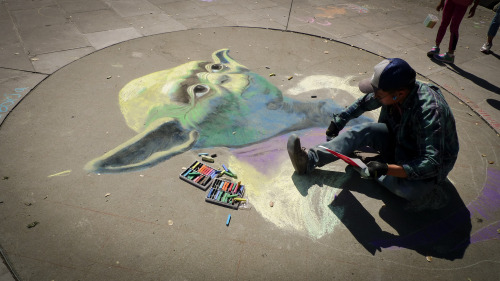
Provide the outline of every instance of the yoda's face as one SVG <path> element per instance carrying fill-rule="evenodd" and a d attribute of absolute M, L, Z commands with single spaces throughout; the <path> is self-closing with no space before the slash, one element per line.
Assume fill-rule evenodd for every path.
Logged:
<path fill-rule="evenodd" d="M 229 50 L 225 49 L 212 53 L 213 62 L 199 61 L 192 61 L 167 70 L 156 72 L 136 79 L 128 83 L 119 93 L 119 105 L 128 126 L 138 133 L 137 135 L 102 156 L 87 163 L 85 169 L 95 172 L 106 173 L 129 171 L 146 168 L 195 147 L 240 146 L 259 141 L 280 132 L 283 128 L 262 128 L 263 118 L 282 105 L 283 99 L 281 92 L 264 78 L 251 71 L 228 56 Z"/>
<path fill-rule="evenodd" d="M 128 125 L 137 132 L 141 132 L 153 122 L 158 119 L 167 117 L 177 119 L 185 129 L 200 129 L 208 124 L 214 124 L 214 117 L 220 122 L 225 122 L 224 118 L 228 118 L 236 112 L 238 116 L 248 116 L 258 112 L 263 109 L 275 109 L 283 100 L 281 92 L 273 85 L 259 75 L 250 71 L 245 67 L 228 56 L 228 50 L 220 50 L 213 54 L 214 62 L 196 61 L 190 62 L 170 69 L 150 74 L 132 81 L 123 88 L 120 93 L 120 106 Z"/>

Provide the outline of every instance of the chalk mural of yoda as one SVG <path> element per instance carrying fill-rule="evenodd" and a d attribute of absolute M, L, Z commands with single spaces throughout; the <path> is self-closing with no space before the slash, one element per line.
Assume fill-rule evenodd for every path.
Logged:
<path fill-rule="evenodd" d="M 119 104 L 128 126 L 139 134 L 100 157 L 89 162 L 86 166 L 86 170 L 98 173 L 112 173 L 138 170 L 150 167 L 190 149 L 214 147 L 240 147 L 260 142 L 285 133 L 315 127 L 327 128 L 333 114 L 341 109 L 332 99 L 309 102 L 302 102 L 283 96 L 280 90 L 261 76 L 251 71 L 231 58 L 226 48 L 213 53 L 213 62 L 194 61 L 166 70 L 153 73 L 134 80 L 125 85 L 119 94 Z"/>
<path fill-rule="evenodd" d="M 253 72 L 230 57 L 228 48 L 212 53 L 213 62 L 201 61 L 192 61 L 167 70 L 156 72 L 133 80 L 124 86 L 119 95 L 119 104 L 128 126 L 137 132 L 136 136 L 103 155 L 87 163 L 84 169 L 97 173 L 114 173 L 134 171 L 151 167 L 187 150 L 217 147 L 226 147 L 232 149 L 231 166 L 245 182 L 251 203 L 264 217 L 282 228 L 303 231 L 311 236 L 318 238 L 332 230 L 339 219 L 327 208 L 343 178 L 298 178 L 303 184 L 309 186 L 308 190 L 297 190 L 297 182 L 292 181 L 293 169 L 286 152 L 285 145 L 288 133 L 297 131 L 304 137 L 303 142 L 318 143 L 325 140 L 324 132 L 334 114 L 342 109 L 332 98 L 305 102 L 291 97 L 323 88 L 338 88 L 343 90 L 339 92 L 353 100 L 358 91 L 356 87 L 346 86 L 347 81 L 320 76 L 308 77 L 289 90 L 289 96 L 284 96 L 280 90 L 264 78 Z M 276 203 L 272 213 L 267 212 L 270 199 Z M 371 121 L 370 117 L 360 117 L 354 123 Z M 338 99 L 346 98 L 338 94 Z M 274 186 L 265 190 L 264 186 Z"/>

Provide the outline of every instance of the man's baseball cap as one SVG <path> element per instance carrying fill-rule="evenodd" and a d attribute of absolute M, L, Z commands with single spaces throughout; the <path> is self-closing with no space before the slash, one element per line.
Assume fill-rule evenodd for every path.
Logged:
<path fill-rule="evenodd" d="M 375 89 L 390 90 L 398 89 L 406 86 L 415 81 L 416 77 L 416 71 L 405 61 L 398 58 L 388 58 L 377 64 L 374 68 L 374 73 L 371 78 L 364 79 L 358 85 L 361 92 L 366 93 L 370 93 L 375 92 Z"/>

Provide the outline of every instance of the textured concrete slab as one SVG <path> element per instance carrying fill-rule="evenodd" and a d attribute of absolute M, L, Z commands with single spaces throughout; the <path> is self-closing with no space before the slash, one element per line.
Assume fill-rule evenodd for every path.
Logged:
<path fill-rule="evenodd" d="M 95 49 L 101 49 L 112 45 L 120 42 L 132 39 L 137 38 L 142 36 L 137 30 L 131 27 L 119 29 L 97 32 L 93 33 L 85 34 L 86 38 Z"/>
<path fill-rule="evenodd" d="M 221 17 L 206 16 L 204 17 L 200 17 L 185 19 L 180 18 L 176 19 L 176 22 L 181 23 L 181 24 L 189 29 L 198 28 L 210 27 L 231 26 L 235 26 L 239 25 L 236 21 L 232 21 L 232 20 Z M 236 16 L 237 19 L 240 19 L 240 17 Z M 242 24 L 240 25 L 244 25 L 246 24 Z"/>
<path fill-rule="evenodd" d="M 55 5 L 51 6 L 46 6 L 35 9 L 21 10 L 12 12 L 13 17 L 15 21 L 20 32 L 23 32 L 34 28 L 47 27 L 54 25 L 62 25 L 68 21 L 65 14 Z"/>
<path fill-rule="evenodd" d="M 51 6 L 56 5 L 56 1 L 52 0 L 39 0 L 35 1 L 31 0 L 20 0 L 18 1 L 9 1 L 8 6 L 9 10 L 13 11 L 31 9 L 36 9 L 48 6 Z"/>
<path fill-rule="evenodd" d="M 96 11 L 84 12 L 72 15 L 72 20 L 76 25 L 81 32 L 85 34 L 124 28 L 128 27 L 127 23 L 118 16 L 115 11 L 111 10 L 98 10 Z"/>
<path fill-rule="evenodd" d="M 32 71 L 34 70 L 32 64 L 30 63 L 29 56 L 26 54 L 22 44 L 18 36 L 13 23 L 9 21 L 0 21 L 0 36 L 2 39 L 0 42 L 0 67 L 23 70 Z"/>
<path fill-rule="evenodd" d="M 306 126 L 299 130 L 288 128 L 266 139 L 234 147 L 235 143 L 268 133 L 271 128 L 260 122 L 258 133 L 245 135 L 230 123 L 219 122 L 218 131 L 209 138 L 228 142 L 218 145 L 197 147 L 134 171 L 109 174 L 83 169 L 95 157 L 114 154 L 114 148 L 128 140 L 136 141 L 139 135 L 126 123 L 127 113 L 122 104 L 133 96 L 119 96 L 119 91 L 133 79 L 149 80 L 146 75 L 195 61 L 218 63 L 217 58 L 222 58 L 223 68 L 239 74 L 217 75 L 218 66 L 203 68 L 196 80 L 185 79 L 179 84 L 187 90 L 204 83 L 222 84 L 227 91 L 220 95 L 232 95 L 237 91 L 232 79 L 255 73 L 251 82 L 260 81 L 288 101 L 313 110 L 316 105 L 331 104 L 342 108 L 360 95 L 356 85 L 359 80 L 368 77 L 380 57 L 344 44 L 309 35 L 255 28 L 222 27 L 168 33 L 140 38 L 117 44 L 86 56 L 62 68 L 36 87 L 15 109 L 1 126 L 0 167 L 2 190 L 0 241 L 22 278 L 121 280 L 161 279 L 166 276 L 177 279 L 228 279 L 228 273 L 219 268 L 231 268 L 230 279 L 264 279 L 311 280 L 336 279 L 365 280 L 367 276 L 388 279 L 404 274 L 406 280 L 440 279 L 449 280 L 470 276 L 482 281 L 499 276 L 497 234 L 499 211 L 495 191 L 498 187 L 498 137 L 471 109 L 448 92 L 443 92 L 454 113 L 461 145 L 460 155 L 447 188 L 452 203 L 442 212 L 412 214 L 402 210 L 405 203 L 370 181 L 361 179 L 343 163 L 334 163 L 317 170 L 310 176 L 299 176 L 293 173 L 284 144 L 290 132 L 301 133 L 306 147 L 323 140 L 324 129 Z M 204 202 L 205 192 L 179 179 L 182 169 L 199 159 L 199 151 L 217 155 L 213 167 L 229 166 L 246 187 L 250 209 L 233 210 Z M 254 111 L 267 116 L 265 120 L 288 124 L 273 107 L 263 109 L 255 105 L 248 113 L 235 106 L 217 114 L 233 113 L 232 118 L 255 122 L 244 117 Z M 195 105 L 213 95 L 198 94 Z M 169 89 L 167 80 L 163 76 L 161 90 Z M 367 115 L 358 121 L 363 122 L 377 115 Z M 144 108 L 147 100 L 131 108 Z M 174 72 L 178 75 L 185 69 L 185 65 Z M 228 227 L 226 221 L 229 213 L 232 218 Z M 229 47 L 230 52 L 216 51 Z M 250 97 L 243 92 L 242 101 Z"/>
<path fill-rule="evenodd" d="M 85 47 L 90 47 L 89 43 L 83 35 L 76 27 L 73 23 L 66 23 L 61 25 L 54 25 L 35 28 L 27 30 L 20 30 L 20 33 L 23 38 L 23 43 L 27 51 L 31 56 L 41 54 L 67 50 Z"/>
<path fill-rule="evenodd" d="M 9 114 L 24 97 L 40 82 L 48 76 L 46 75 L 28 73 L 21 71 L 4 69 L 0 68 L 0 94 L 1 92 L 0 101 L 0 126 Z"/>
<path fill-rule="evenodd" d="M 132 25 L 135 29 L 145 36 L 162 33 L 189 29 L 185 26 L 171 17 L 163 13 L 158 14 L 151 14 L 129 17 L 126 18 L 126 21 Z"/>
<path fill-rule="evenodd" d="M 137 0 L 131 1 L 133 0 L 126 1 L 104 0 L 108 5 L 121 16 L 124 17 L 136 16 L 150 14 L 160 13 L 161 11 L 159 8 L 147 1 L 143 0 L 135 1 Z"/>
<path fill-rule="evenodd" d="M 96 50 L 92 47 L 85 47 L 87 48 L 82 48 L 65 51 L 54 53 L 42 54 L 35 57 L 32 62 L 34 68 L 37 72 L 47 74 L 51 74 L 66 65 L 72 62 L 77 60 L 82 57 L 91 53 Z"/>
<path fill-rule="evenodd" d="M 109 9 L 109 6 L 104 3 L 103 1 L 99 0 L 88 0 L 84 1 L 66 0 L 58 0 L 57 2 L 59 5 L 66 13 L 71 14 L 77 13 L 86 12 Z"/>
<path fill-rule="evenodd" d="M 204 8 L 193 1 L 188 2 L 175 2 L 158 4 L 158 7 L 164 11 L 170 16 L 176 19 L 185 18 L 193 18 L 200 17 L 213 16 L 218 15 L 211 10 Z"/>
<path fill-rule="evenodd" d="M 242 14 L 230 15 L 224 16 L 227 20 L 233 23 L 233 25 L 240 26 L 249 26 L 269 28 L 282 29 L 286 26 L 266 16 L 252 12 L 253 13 L 246 13 Z"/>

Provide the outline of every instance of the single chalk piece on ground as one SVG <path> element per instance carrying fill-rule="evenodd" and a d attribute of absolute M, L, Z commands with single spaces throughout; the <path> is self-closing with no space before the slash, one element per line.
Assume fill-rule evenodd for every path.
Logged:
<path fill-rule="evenodd" d="M 269 206 L 272 207 L 274 206 L 274 202 L 272 201 L 270 201 Z"/>
<path fill-rule="evenodd" d="M 226 222 L 226 226 L 228 226 L 230 222 L 231 218 L 231 215 L 229 214 Z"/>
<path fill-rule="evenodd" d="M 214 159 L 212 157 L 206 156 L 202 156 L 202 160 L 208 162 L 214 163 Z"/>

